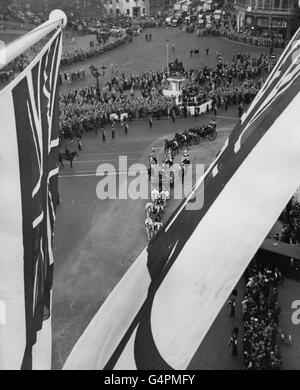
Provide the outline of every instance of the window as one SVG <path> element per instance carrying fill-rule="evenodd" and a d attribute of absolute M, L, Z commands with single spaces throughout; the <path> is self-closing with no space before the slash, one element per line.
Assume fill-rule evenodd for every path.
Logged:
<path fill-rule="evenodd" d="M 258 2 L 258 9 L 262 9 L 263 7 L 263 0 L 258 0 L 257 4 Z"/>
<path fill-rule="evenodd" d="M 257 18 L 257 26 L 262 27 L 268 27 L 269 25 L 269 19 L 264 17 L 261 17 Z"/>
<path fill-rule="evenodd" d="M 143 14 L 147 13 L 146 12 L 145 8 L 143 8 Z"/>
<path fill-rule="evenodd" d="M 275 9 L 279 9 L 280 7 L 280 0 L 275 0 L 274 3 L 274 7 Z"/>
<path fill-rule="evenodd" d="M 128 15 L 130 15 L 130 10 L 128 8 L 126 11 L 127 16 Z"/>

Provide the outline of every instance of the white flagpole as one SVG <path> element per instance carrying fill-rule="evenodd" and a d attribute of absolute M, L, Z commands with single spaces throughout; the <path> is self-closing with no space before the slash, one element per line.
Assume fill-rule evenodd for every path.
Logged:
<path fill-rule="evenodd" d="M 52 31 L 59 27 L 64 28 L 67 24 L 67 16 L 63 11 L 59 10 L 53 10 L 49 16 L 49 20 L 44 23 L 28 33 L 7 45 L 6 47 L 0 48 L 1 51 L 5 51 L 1 53 L 0 70 L 3 68 L 28 49 L 50 33 Z"/>

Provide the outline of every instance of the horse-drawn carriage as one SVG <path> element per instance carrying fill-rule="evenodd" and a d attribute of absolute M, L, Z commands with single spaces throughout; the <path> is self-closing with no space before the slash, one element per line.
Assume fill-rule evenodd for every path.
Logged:
<path fill-rule="evenodd" d="M 188 130 L 184 131 L 181 135 L 180 133 L 176 133 L 173 140 L 166 140 L 165 143 L 164 150 L 166 155 L 169 154 L 173 157 L 177 154 L 185 147 L 189 147 L 193 145 L 199 145 L 201 138 L 206 138 L 210 141 L 214 141 L 217 138 L 216 123 L 213 119 L 208 125 L 197 126 Z"/>
<path fill-rule="evenodd" d="M 209 124 L 205 126 L 196 126 L 196 128 L 189 129 L 188 133 L 191 138 L 192 142 L 192 143 L 196 144 L 196 145 L 200 143 L 201 138 L 205 138 L 209 140 L 210 141 L 214 141 L 217 137 L 216 125 L 212 123 Z"/>

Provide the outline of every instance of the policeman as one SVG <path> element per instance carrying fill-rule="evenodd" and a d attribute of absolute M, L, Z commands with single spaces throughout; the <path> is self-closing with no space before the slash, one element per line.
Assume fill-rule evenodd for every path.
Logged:
<path fill-rule="evenodd" d="M 129 134 L 128 133 L 129 126 L 127 122 L 127 120 L 124 124 L 125 135 Z"/>

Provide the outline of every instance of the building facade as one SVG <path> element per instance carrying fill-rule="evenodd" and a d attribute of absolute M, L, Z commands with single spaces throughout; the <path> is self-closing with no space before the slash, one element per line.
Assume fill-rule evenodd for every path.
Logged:
<path fill-rule="evenodd" d="M 149 0 L 150 6 L 150 13 L 151 11 L 154 15 L 155 14 L 159 12 L 163 12 L 174 5 L 178 0 Z"/>
<path fill-rule="evenodd" d="M 300 24 L 300 17 L 298 0 L 235 0 L 235 7 L 237 11 L 237 26 L 239 30 L 252 29 L 256 34 L 269 35 L 269 36 L 276 35 L 280 35 L 286 38 L 290 38 L 292 34 L 296 31 Z"/>
<path fill-rule="evenodd" d="M 149 15 L 149 0 L 103 0 L 103 3 L 106 10 L 106 15 L 116 17 L 120 16 L 135 17 L 145 16 Z"/>

